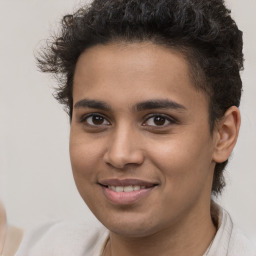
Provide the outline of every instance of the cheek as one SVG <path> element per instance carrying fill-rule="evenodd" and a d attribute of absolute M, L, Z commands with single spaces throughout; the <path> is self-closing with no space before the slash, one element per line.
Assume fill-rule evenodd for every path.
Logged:
<path fill-rule="evenodd" d="M 154 148 L 151 151 L 151 159 L 159 174 L 163 186 L 161 186 L 161 201 L 158 202 L 161 209 L 165 209 L 167 203 L 176 211 L 172 214 L 179 214 L 200 200 L 203 194 L 209 194 L 211 189 L 211 174 L 210 170 L 211 162 L 211 150 L 203 144 L 208 140 L 197 141 L 195 138 L 189 138 L 183 135 L 183 139 L 172 140 L 159 144 L 155 144 Z M 167 214 L 165 218 L 170 218 Z"/>
<path fill-rule="evenodd" d="M 73 174 L 77 185 L 78 185 L 83 182 L 87 182 L 87 183 L 95 181 L 95 177 L 97 173 L 96 171 L 100 153 L 99 151 L 99 147 L 97 147 L 97 145 L 83 141 L 78 142 L 74 140 L 70 139 L 70 156 Z"/>
<path fill-rule="evenodd" d="M 97 181 L 97 166 L 96 168 L 97 162 L 97 153 L 93 150 L 86 144 L 78 144 L 71 141 L 70 144 L 70 156 L 73 174 L 75 183 L 78 191 L 86 204 L 90 209 L 93 204 L 93 198 L 96 198 L 92 188 L 94 188 Z"/>
<path fill-rule="evenodd" d="M 97 184 L 99 172 L 103 170 L 102 163 L 102 151 L 100 146 L 95 141 L 93 142 L 88 139 L 81 139 L 77 140 L 71 137 L 70 142 L 70 156 L 73 174 L 77 189 L 86 204 L 97 217 L 97 212 L 102 210 L 104 207 L 101 200 L 101 190 Z M 94 203 L 97 202 L 97 204 Z"/>
<path fill-rule="evenodd" d="M 185 136 L 173 136 L 173 138 L 165 141 L 161 141 L 161 143 L 155 143 L 153 148 L 151 150 L 151 154 L 150 158 L 160 171 L 164 172 L 164 176 L 167 180 L 171 180 L 174 178 L 183 182 L 186 180 L 193 180 L 201 176 L 206 176 L 210 166 L 212 159 L 212 146 L 208 136 L 204 138 L 199 136 Z"/>

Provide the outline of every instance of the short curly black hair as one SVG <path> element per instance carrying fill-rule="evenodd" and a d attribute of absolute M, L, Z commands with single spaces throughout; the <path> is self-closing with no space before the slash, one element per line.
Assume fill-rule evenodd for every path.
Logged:
<path fill-rule="evenodd" d="M 106 44 L 120 41 L 129 43 L 149 41 L 159 45 L 163 45 L 179 51 L 186 57 L 190 67 L 190 72 L 196 88 L 205 92 L 209 97 L 209 124 L 212 131 L 216 122 L 221 119 L 228 108 L 232 106 L 239 106 L 242 88 L 240 73 L 243 67 L 242 38 L 242 33 L 230 15 L 230 11 L 226 8 L 223 0 L 95 0 L 89 5 L 85 5 L 73 14 L 63 16 L 60 33 L 40 51 L 37 59 L 40 71 L 53 73 L 59 81 L 59 85 L 56 89 L 55 94 L 56 99 L 65 106 L 67 112 L 72 120 L 73 99 L 72 94 L 73 79 L 77 61 L 79 57 L 86 49 L 99 44 Z M 212 194 L 219 195 L 225 185 L 223 171 L 228 161 L 216 164 L 212 188 Z"/>

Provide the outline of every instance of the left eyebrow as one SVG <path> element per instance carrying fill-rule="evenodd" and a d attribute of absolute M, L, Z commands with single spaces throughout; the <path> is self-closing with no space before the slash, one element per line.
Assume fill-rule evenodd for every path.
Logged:
<path fill-rule="evenodd" d="M 142 111 L 152 109 L 168 109 L 183 110 L 181 111 L 187 110 L 186 107 L 174 101 L 167 99 L 169 100 L 161 100 L 155 99 L 157 100 L 149 100 L 144 102 L 138 103 L 135 107 L 136 110 L 138 111 Z"/>
<path fill-rule="evenodd" d="M 106 111 L 110 111 L 111 109 L 111 107 L 106 103 L 102 101 L 97 100 L 83 99 L 75 103 L 74 107 L 75 109 L 84 108 L 91 108 L 100 109 Z"/>

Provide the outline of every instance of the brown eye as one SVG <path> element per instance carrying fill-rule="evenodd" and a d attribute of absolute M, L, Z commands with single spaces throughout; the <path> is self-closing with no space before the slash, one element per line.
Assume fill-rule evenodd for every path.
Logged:
<path fill-rule="evenodd" d="M 158 127 L 165 127 L 169 125 L 174 124 L 176 123 L 175 119 L 169 116 L 159 114 L 157 115 L 155 114 L 148 118 L 143 124 L 143 126 Z"/>
<path fill-rule="evenodd" d="M 104 118 L 100 116 L 92 116 L 92 123 L 95 125 L 102 125 L 104 122 Z"/>
<path fill-rule="evenodd" d="M 160 126 L 164 125 L 166 121 L 166 118 L 165 118 L 161 116 L 157 116 L 156 118 L 155 116 L 153 121 L 155 125 Z"/>
<path fill-rule="evenodd" d="M 109 121 L 103 116 L 97 114 L 93 114 L 88 116 L 87 116 L 82 119 L 82 123 L 83 122 L 91 126 L 101 126 L 110 125 Z"/>

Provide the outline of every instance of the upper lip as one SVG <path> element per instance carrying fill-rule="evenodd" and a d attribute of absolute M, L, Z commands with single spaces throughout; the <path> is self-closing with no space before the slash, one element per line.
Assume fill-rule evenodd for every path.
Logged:
<path fill-rule="evenodd" d="M 99 180 L 99 184 L 105 186 L 128 186 L 135 185 L 140 186 L 151 187 L 159 184 L 156 184 L 158 183 L 146 181 L 138 179 L 105 179 L 100 181 Z"/>

